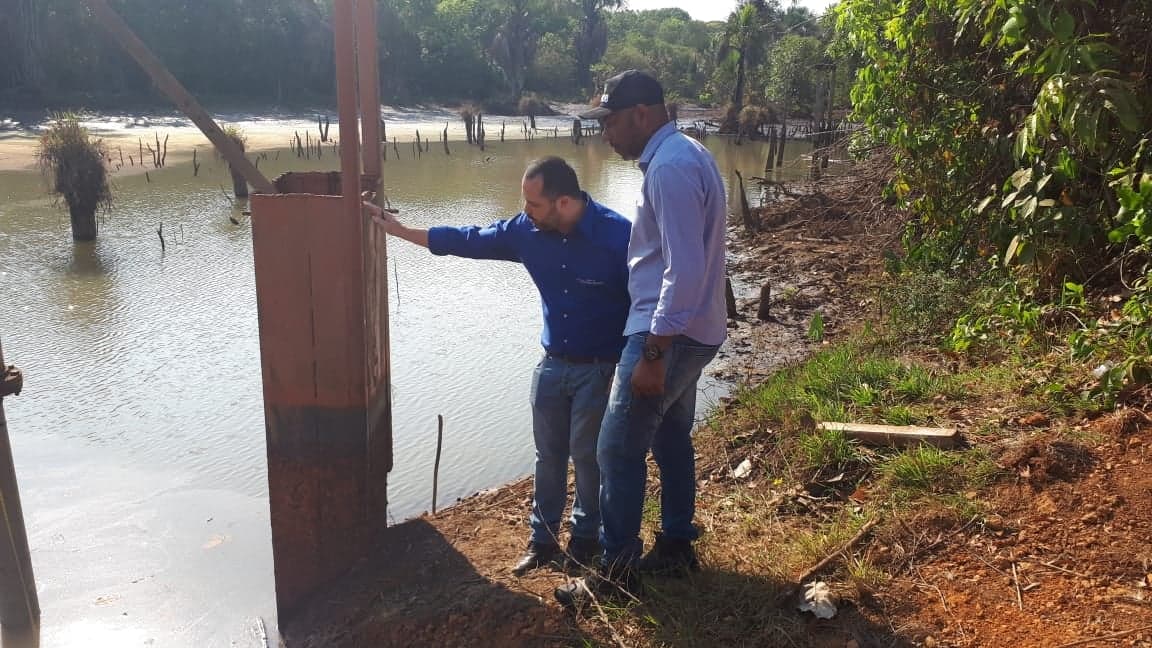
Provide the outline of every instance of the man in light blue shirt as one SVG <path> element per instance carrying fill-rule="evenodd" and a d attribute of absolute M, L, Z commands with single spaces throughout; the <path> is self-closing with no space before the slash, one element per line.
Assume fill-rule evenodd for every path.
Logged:
<path fill-rule="evenodd" d="M 694 523 L 696 480 L 692 438 L 697 383 L 705 366 L 714 358 L 727 332 L 724 295 L 726 208 L 725 190 L 715 160 L 705 147 L 678 131 L 667 115 L 661 84 L 643 72 L 630 70 L 609 79 L 598 107 L 580 117 L 600 120 L 606 141 L 624 158 L 637 160 L 644 178 L 628 250 L 630 309 L 625 329 L 628 338 L 616 374 L 596 450 L 601 470 L 602 560 L 597 572 L 555 590 L 556 598 L 565 606 L 577 606 L 592 598 L 619 594 L 621 589 L 639 594 L 639 572 L 673 574 L 699 568 L 692 542 L 699 536 Z M 661 530 L 651 551 L 642 557 L 643 544 L 639 537 L 645 490 L 647 454 L 650 448 L 659 467 L 661 484 Z"/>

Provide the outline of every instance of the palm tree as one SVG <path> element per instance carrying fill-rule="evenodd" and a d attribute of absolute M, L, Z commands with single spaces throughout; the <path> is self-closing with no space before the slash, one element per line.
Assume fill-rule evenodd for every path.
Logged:
<path fill-rule="evenodd" d="M 593 85 L 591 67 L 603 57 L 607 49 L 608 37 L 607 25 L 604 19 L 603 9 L 620 7 L 622 0 L 580 0 L 581 24 L 574 38 L 574 51 L 576 62 L 576 80 L 581 90 L 591 90 Z"/>
<path fill-rule="evenodd" d="M 522 95 L 528 68 L 535 57 L 540 35 L 535 28 L 528 5 L 528 0 L 509 0 L 505 19 L 497 29 L 488 52 L 503 76 L 510 91 L 513 105 L 517 103 Z"/>
<path fill-rule="evenodd" d="M 743 108 L 747 74 L 748 69 L 760 64 L 767 45 L 771 40 L 775 23 L 775 16 L 778 8 L 774 0 L 770 3 L 766 0 L 743 0 L 729 17 L 724 31 L 720 34 L 717 49 L 718 63 L 729 67 L 735 74 L 735 81 L 725 126 L 732 126 L 729 122 L 734 122 Z"/>
<path fill-rule="evenodd" d="M 54 116 L 53 124 L 41 135 L 37 157 L 40 168 L 51 187 L 50 191 L 65 203 L 69 209 L 73 239 L 77 241 L 93 241 L 97 236 L 96 213 L 98 209 L 109 207 L 112 197 L 105 161 L 107 157 L 106 148 L 102 140 L 92 137 L 86 128 L 80 125 L 74 114 L 59 114 Z"/>

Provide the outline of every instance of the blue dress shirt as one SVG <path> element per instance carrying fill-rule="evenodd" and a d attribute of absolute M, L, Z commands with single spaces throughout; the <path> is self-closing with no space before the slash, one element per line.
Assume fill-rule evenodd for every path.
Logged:
<path fill-rule="evenodd" d="M 631 225 L 628 220 L 608 208 L 593 201 L 585 194 L 586 210 L 570 234 L 539 230 L 524 213 L 481 227 L 434 227 L 429 230 L 429 249 L 433 254 L 519 262 L 527 269 L 541 295 L 544 321 L 541 342 L 548 353 L 589 358 L 612 359 L 618 358 L 625 341 L 623 334 L 629 308 L 627 254 Z"/>

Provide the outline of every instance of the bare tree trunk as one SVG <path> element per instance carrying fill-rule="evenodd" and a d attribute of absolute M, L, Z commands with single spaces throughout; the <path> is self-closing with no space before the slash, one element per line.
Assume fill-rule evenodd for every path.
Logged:
<path fill-rule="evenodd" d="M 96 206 L 76 205 L 69 204 L 69 208 L 72 232 L 74 241 L 81 242 L 94 241 L 97 237 Z"/>

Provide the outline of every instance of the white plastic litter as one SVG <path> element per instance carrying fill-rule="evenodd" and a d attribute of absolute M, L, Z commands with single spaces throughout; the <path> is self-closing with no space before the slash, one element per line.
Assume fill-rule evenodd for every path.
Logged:
<path fill-rule="evenodd" d="M 732 477 L 736 479 L 741 479 L 746 477 L 751 473 L 752 465 L 750 459 L 744 459 L 731 473 Z"/>
<path fill-rule="evenodd" d="M 837 609 L 833 599 L 833 595 L 827 583 L 822 581 L 815 581 L 804 586 L 803 601 L 797 608 L 802 612 L 812 612 L 817 618 L 826 619 L 831 619 L 837 614 Z"/>

